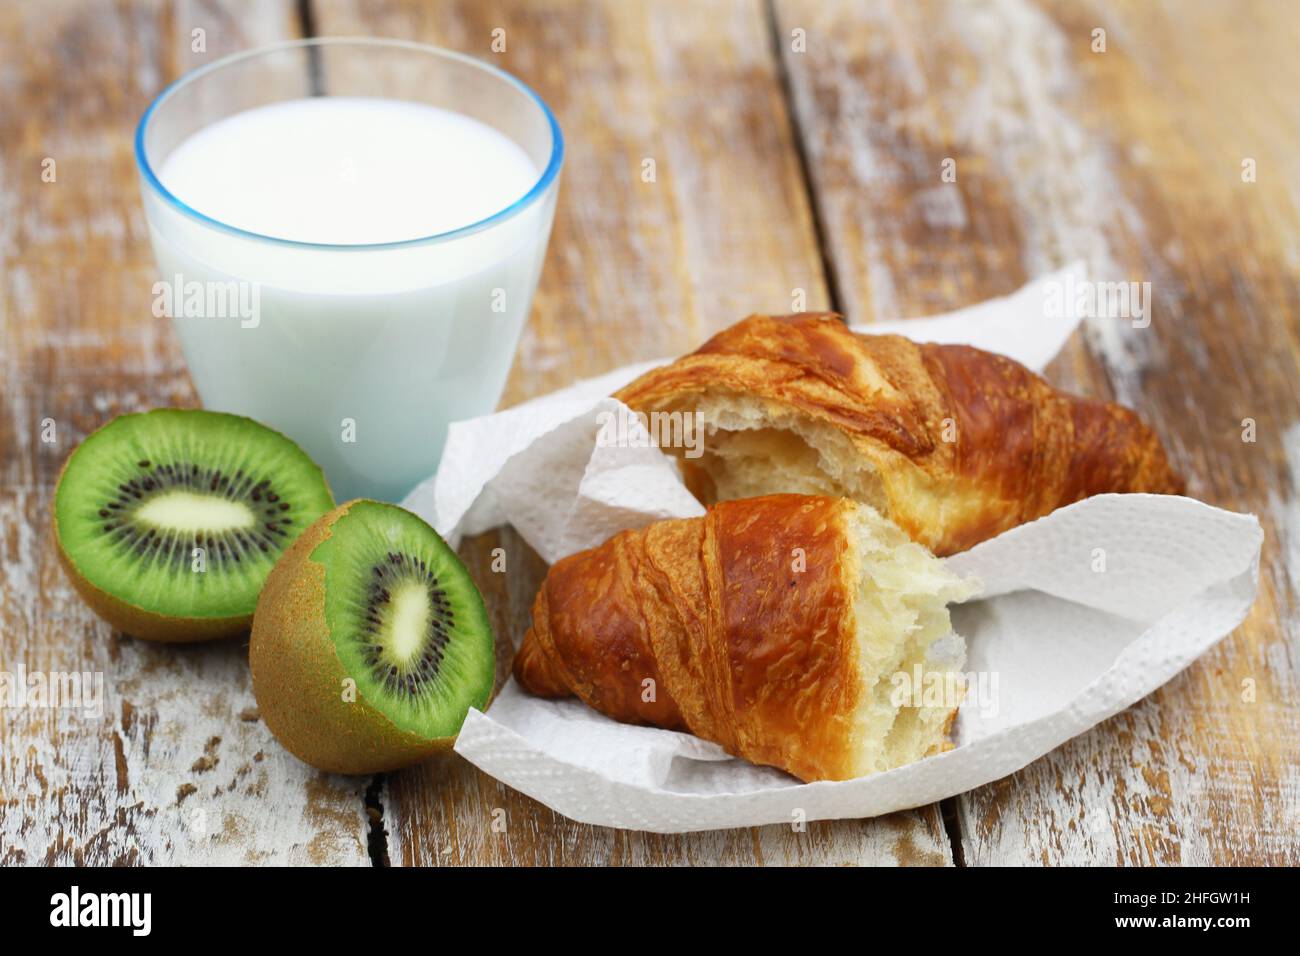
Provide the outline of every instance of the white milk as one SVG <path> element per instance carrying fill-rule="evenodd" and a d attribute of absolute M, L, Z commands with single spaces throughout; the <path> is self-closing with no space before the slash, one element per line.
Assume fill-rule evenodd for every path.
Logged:
<path fill-rule="evenodd" d="M 280 103 L 233 115 L 193 134 L 170 152 L 157 176 L 179 201 L 217 222 L 288 243 L 248 237 L 187 215 L 146 187 L 144 195 L 154 248 L 191 375 L 206 407 L 248 415 L 281 430 L 299 442 L 324 468 L 339 501 L 359 495 L 397 499 L 435 469 L 449 422 L 489 412 L 499 399 L 538 276 L 553 212 L 555 190 L 492 226 L 451 239 L 375 249 L 333 248 L 292 244 L 358 245 L 416 240 L 480 222 L 523 198 L 541 172 L 519 145 L 484 123 L 453 112 L 404 101 L 321 96 Z"/>

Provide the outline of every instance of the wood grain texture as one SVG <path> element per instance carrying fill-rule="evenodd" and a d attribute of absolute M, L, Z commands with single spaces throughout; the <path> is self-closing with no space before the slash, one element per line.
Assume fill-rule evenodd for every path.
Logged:
<path fill-rule="evenodd" d="M 1009 778 L 958 798 L 964 861 L 979 864 L 1088 864 L 1295 863 L 1300 861 L 1300 771 L 1295 744 L 1300 726 L 1298 582 L 1300 578 L 1300 392 L 1297 388 L 1300 212 L 1294 190 L 1300 105 L 1278 92 L 1295 86 L 1300 17 L 1289 3 L 1032 2 L 1025 0 L 862 4 L 775 0 L 778 33 L 806 30 L 807 53 L 784 52 L 797 120 L 804 131 L 817 206 L 841 300 L 853 321 L 923 314 L 1010 292 L 1030 276 L 1083 256 L 1096 280 L 1152 283 L 1151 326 L 1114 318 L 1095 318 L 1049 372 L 1055 384 L 1124 402 L 1139 410 L 1165 439 L 1195 498 L 1259 515 L 1266 532 L 1259 601 L 1244 626 L 1158 693 Z M 1092 52 L 1093 29 L 1106 30 L 1106 52 Z M 956 160 L 957 182 L 941 180 L 941 163 Z M 1257 182 L 1242 181 L 1246 158 L 1256 160 Z M 1244 419 L 1255 421 L 1257 441 L 1243 441 Z"/>
<path fill-rule="evenodd" d="M 325 1 L 314 4 L 318 33 L 402 36 L 457 49 L 498 64 L 532 85 L 555 110 L 566 136 L 566 157 L 555 227 L 540 287 L 506 396 L 507 404 L 632 361 L 680 353 L 751 311 L 790 310 L 798 289 L 811 310 L 829 305 L 822 267 L 763 6 L 758 2 L 588 2 L 567 0 L 423 3 Z M 948 842 L 936 807 L 869 822 L 818 823 L 799 834 L 786 827 L 674 836 L 622 832 L 577 824 L 506 788 L 455 757 L 388 777 L 384 800 L 392 864 L 481 863 L 546 864 L 949 863 Z M 484 537 L 462 549 L 495 617 L 503 668 L 512 654 L 507 635 L 521 635 L 544 567 L 511 532 Z M 505 547 L 508 572 L 495 575 L 489 568 L 494 547 Z M 491 52 L 492 30 L 505 29 L 506 52 Z M 655 182 L 642 182 L 642 160 L 655 160 Z M 506 829 L 491 829 L 496 810 Z"/>
<path fill-rule="evenodd" d="M 296 23 L 290 3 L 7 3 L 0 11 L 0 84 L 6 106 L 0 113 L 0 388 L 0 671 L 15 674 L 91 673 L 104 679 L 99 712 L 47 708 L 0 708 L 0 864 L 289 863 L 368 863 L 364 782 L 314 774 L 282 751 L 256 716 L 242 641 L 186 649 L 152 645 L 115 634 L 80 602 L 58 565 L 49 525 L 49 500 L 63 460 L 81 438 L 119 412 L 195 402 L 171 329 L 151 314 L 154 268 L 141 208 L 131 143 L 136 121 L 152 97 L 174 76 L 231 51 L 295 35 Z M 194 29 L 205 30 L 206 53 L 191 52 Z M 53 183 L 41 179 L 45 158 L 55 160 Z"/>

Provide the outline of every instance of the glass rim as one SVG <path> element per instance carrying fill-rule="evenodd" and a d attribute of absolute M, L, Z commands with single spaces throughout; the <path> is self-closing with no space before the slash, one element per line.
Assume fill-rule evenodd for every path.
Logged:
<path fill-rule="evenodd" d="M 188 217 L 206 225 L 243 238 L 295 248 L 333 251 L 398 249 L 453 240 L 490 228 L 513 217 L 535 203 L 548 189 L 558 176 L 564 153 L 564 141 L 560 127 L 551 109 L 537 92 L 511 73 L 463 53 L 419 42 L 388 38 L 359 37 L 317 37 L 279 42 L 228 55 L 182 75 L 170 83 L 156 96 L 143 113 L 135 131 L 134 150 L 136 164 L 146 184 L 171 206 Z M 457 61 L 477 69 L 520 90 L 539 107 L 548 124 L 552 138 L 549 161 L 530 190 L 509 205 L 478 221 L 438 233 L 409 239 L 374 243 L 327 243 L 287 239 L 247 230 L 222 221 L 199 211 L 182 200 L 161 183 L 148 159 L 144 139 L 150 121 L 160 106 L 182 87 L 209 74 L 248 59 L 286 50 L 327 45 L 373 47 L 395 47 Z"/>

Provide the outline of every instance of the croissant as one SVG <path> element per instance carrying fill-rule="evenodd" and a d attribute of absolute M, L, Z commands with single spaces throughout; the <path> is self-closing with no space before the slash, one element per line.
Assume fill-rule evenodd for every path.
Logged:
<path fill-rule="evenodd" d="M 696 414 L 706 433 L 699 449 L 675 448 L 687 485 L 704 503 L 778 492 L 841 495 L 872 505 L 937 554 L 949 555 L 1077 500 L 1104 492 L 1182 493 L 1184 483 L 1171 469 L 1157 436 L 1132 412 L 1118 405 L 1064 394 L 1013 360 L 966 346 L 918 344 L 897 335 L 856 335 L 830 313 L 784 316 L 753 315 L 713 337 L 697 351 L 641 376 L 615 395 L 653 424 L 654 413 Z"/>
<path fill-rule="evenodd" d="M 966 599 L 975 589 L 870 508 L 848 499 L 819 496 L 778 495 L 714 504 L 703 517 L 662 521 L 616 535 L 599 547 L 564 558 L 552 566 L 534 602 L 531 624 L 514 662 L 514 674 L 525 689 L 542 697 L 576 697 L 615 720 L 689 732 L 753 763 L 778 767 L 805 781 L 847 779 L 899 766 L 948 748 L 946 735 L 963 693 L 964 644 L 951 634 L 947 602 Z M 921 674 L 928 689 L 947 689 L 915 696 Z"/>

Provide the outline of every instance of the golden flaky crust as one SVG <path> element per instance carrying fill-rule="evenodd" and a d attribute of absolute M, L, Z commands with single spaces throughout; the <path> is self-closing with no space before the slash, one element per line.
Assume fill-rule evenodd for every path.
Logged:
<path fill-rule="evenodd" d="M 845 465 L 879 478 L 879 495 L 871 502 L 918 541 L 940 555 L 955 553 L 1073 501 L 1104 492 L 1182 493 L 1184 483 L 1171 469 L 1157 437 L 1134 413 L 1118 405 L 1067 395 L 1011 359 L 966 346 L 918 344 L 897 335 L 856 335 L 830 313 L 750 317 L 713 337 L 694 353 L 643 375 L 615 395 L 637 412 L 688 411 L 717 400 L 744 403 L 750 412 L 771 422 L 796 420 L 803 429 L 831 431 L 846 440 L 852 460 Z M 709 503 L 711 487 L 706 466 L 682 459 L 689 485 Z"/>
<path fill-rule="evenodd" d="M 526 690 L 547 697 L 575 696 L 615 720 L 692 732 L 751 762 L 779 767 L 807 781 L 853 777 L 854 755 L 849 728 L 863 693 L 853 613 L 855 579 L 849 521 L 854 504 L 846 499 L 777 495 L 718 504 L 702 518 L 663 521 L 616 535 L 600 547 L 564 558 L 552 567 L 534 603 L 532 624 L 515 659 L 514 673 Z M 792 558 L 797 548 L 807 555 L 806 566 L 796 572 Z"/>

